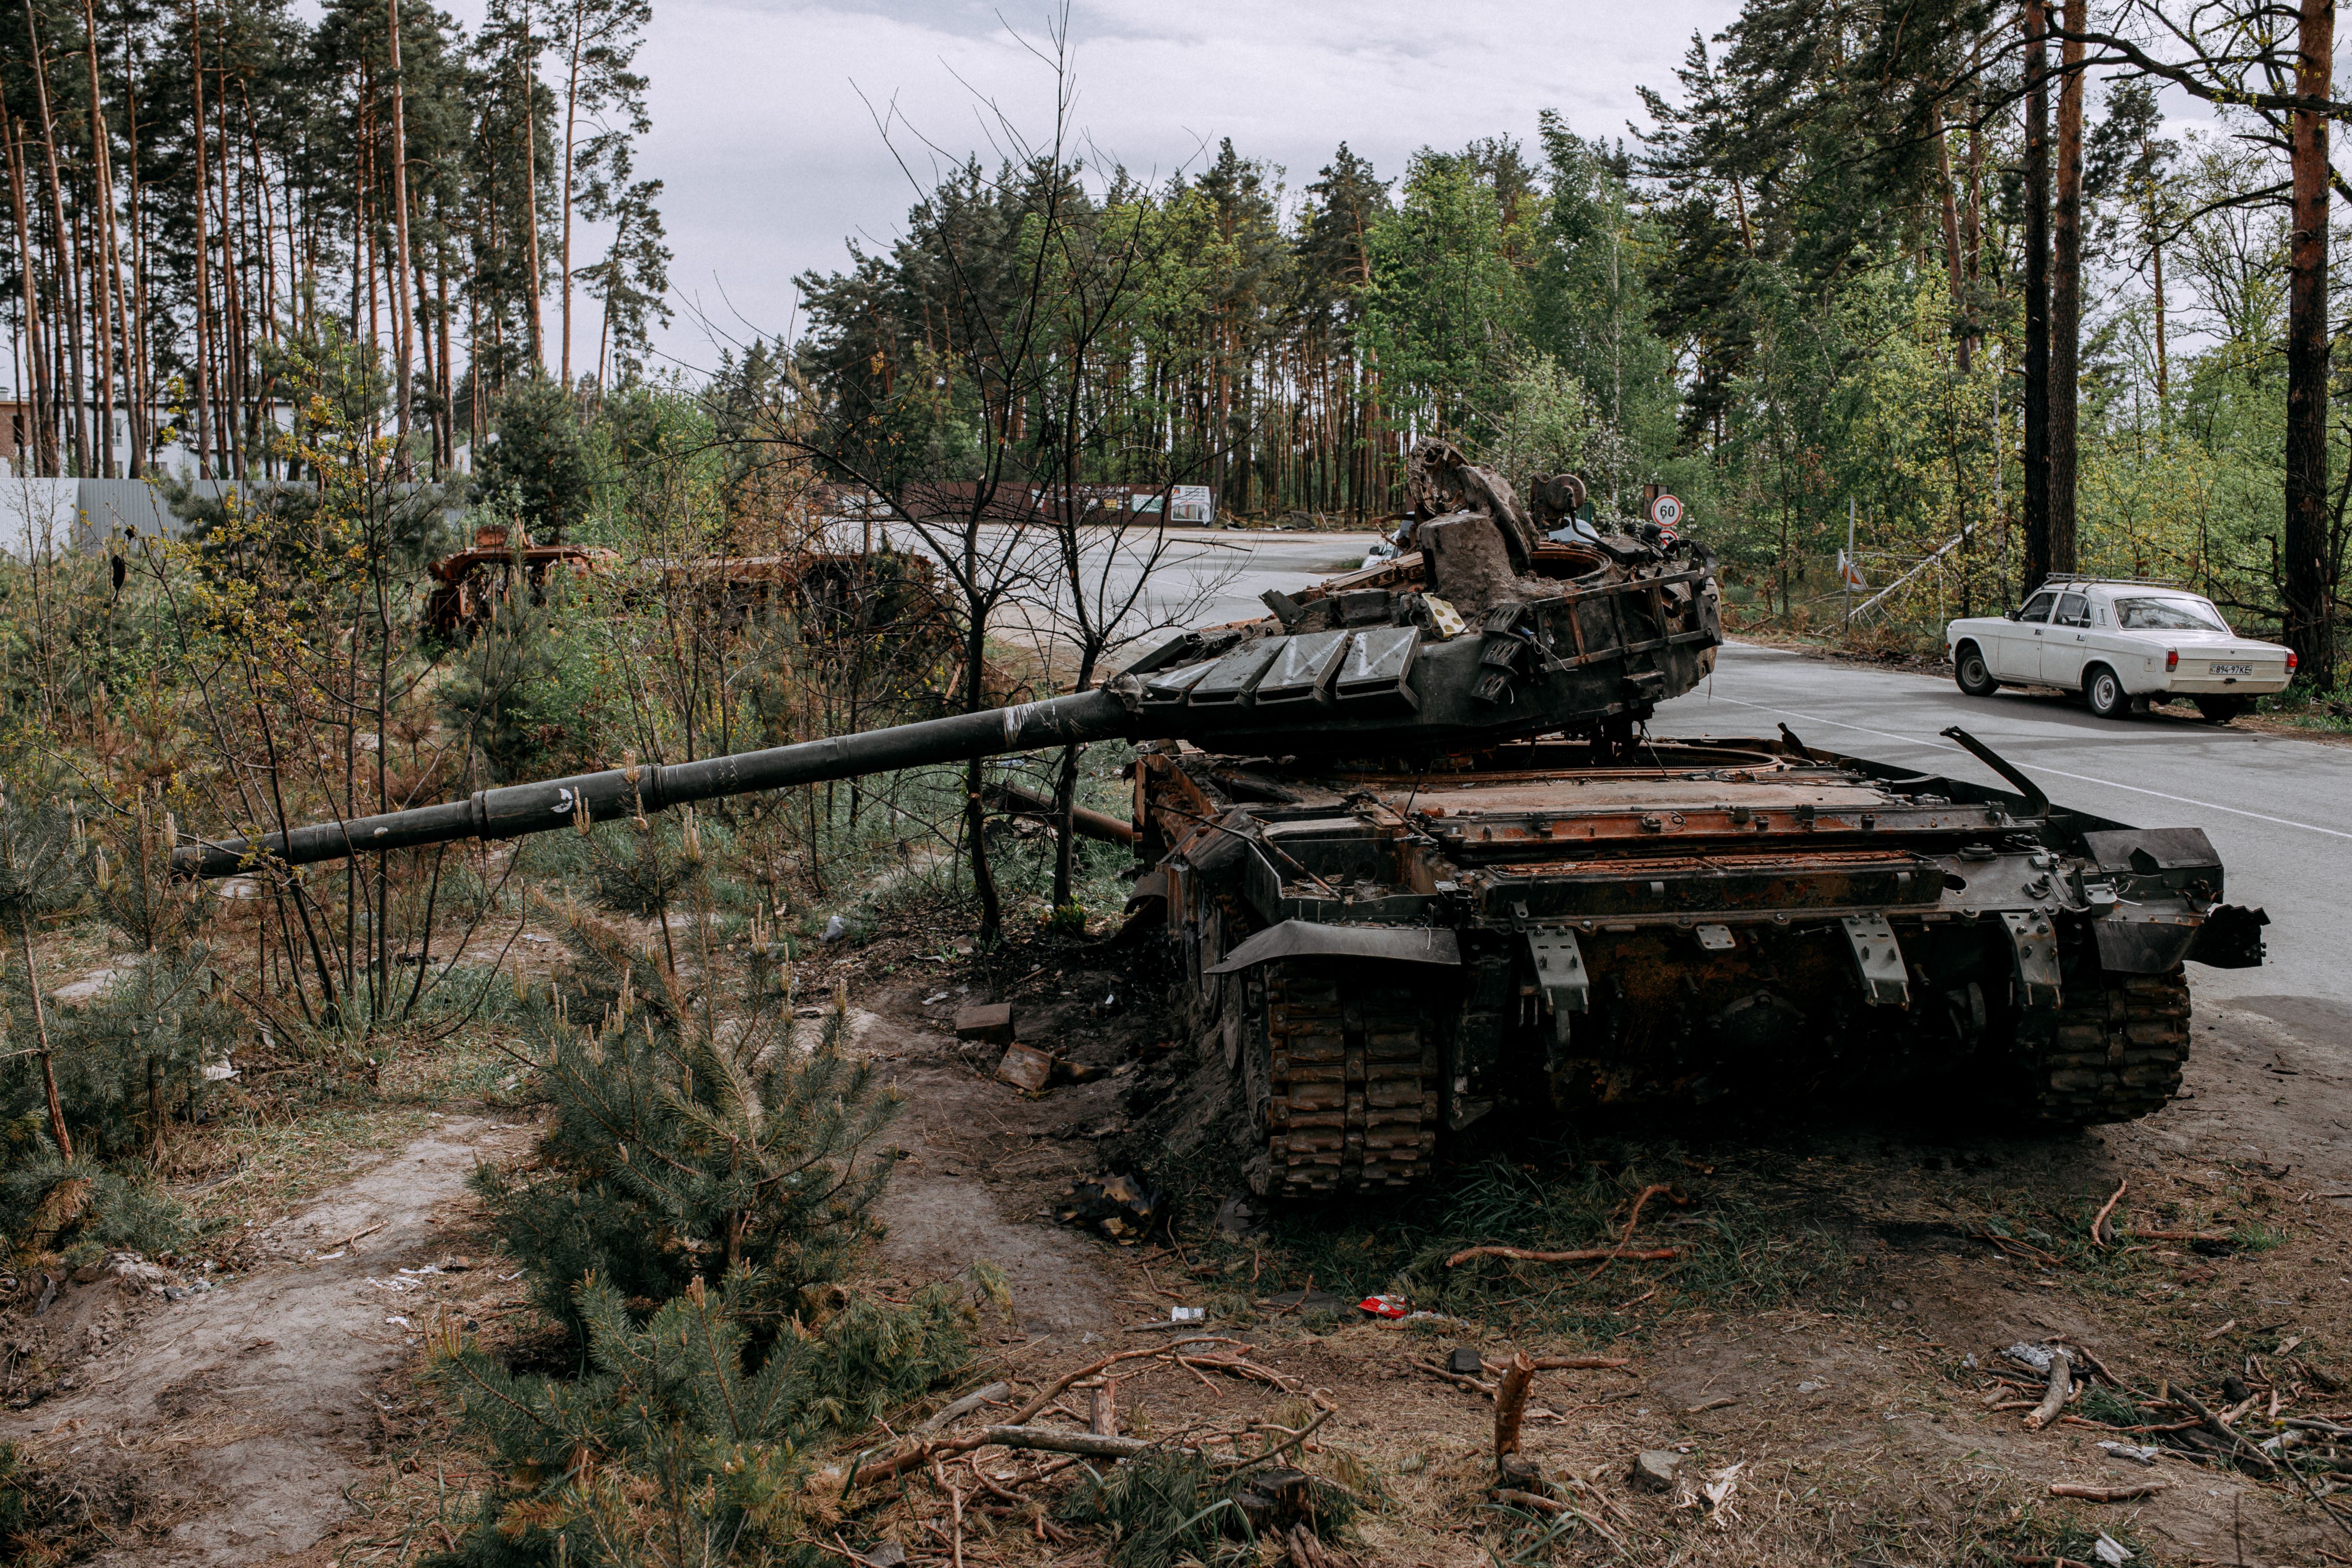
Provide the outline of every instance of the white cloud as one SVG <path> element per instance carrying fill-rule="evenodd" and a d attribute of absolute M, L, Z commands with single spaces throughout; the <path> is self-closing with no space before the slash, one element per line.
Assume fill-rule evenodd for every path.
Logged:
<path fill-rule="evenodd" d="M 845 267 L 848 236 L 887 244 L 914 194 L 883 142 L 876 114 L 902 116 L 895 139 L 922 179 L 933 173 L 924 136 L 958 158 L 971 150 L 992 158 L 984 98 L 1032 135 L 1051 128 L 1051 74 L 982 3 L 794 5 L 784 0 L 661 0 L 640 64 L 651 80 L 654 129 L 639 156 L 640 171 L 664 179 L 677 290 L 729 335 L 784 331 L 792 318 L 794 275 Z M 1694 28 L 1713 33 L 1736 14 L 1735 0 L 1434 6 L 1388 0 L 1354 4 L 1266 4 L 1262 0 L 1083 0 L 1072 16 L 1078 100 L 1074 119 L 1103 153 L 1139 173 L 1164 174 L 1197 162 L 1226 135 L 1243 154 L 1285 166 L 1292 192 L 1309 182 L 1342 140 L 1392 176 L 1414 149 L 1501 134 L 1531 139 L 1539 110 L 1557 108 L 1580 134 L 1615 138 L 1640 111 L 1637 86 L 1668 87 Z M 707 365 L 717 353 L 704 327 L 682 313 L 662 347 L 687 364 Z M 1007 5 L 1003 14 L 1042 47 L 1046 17 Z"/>

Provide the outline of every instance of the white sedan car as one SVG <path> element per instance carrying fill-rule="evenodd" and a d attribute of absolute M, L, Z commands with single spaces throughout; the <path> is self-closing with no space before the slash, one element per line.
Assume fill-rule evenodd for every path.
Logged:
<path fill-rule="evenodd" d="M 1958 685 L 1971 696 L 1990 695 L 2003 686 L 2036 686 L 2080 692 L 2101 717 L 2122 717 L 2144 703 L 2189 698 L 2207 719 L 2223 723 L 2250 709 L 2255 697 L 2284 689 L 2293 678 L 2297 658 L 2288 647 L 2236 636 L 2210 600 L 2183 589 L 2134 582 L 2053 579 L 2036 591 L 2021 608 L 2005 616 L 1957 619 L 1948 625 L 1947 639 Z"/>

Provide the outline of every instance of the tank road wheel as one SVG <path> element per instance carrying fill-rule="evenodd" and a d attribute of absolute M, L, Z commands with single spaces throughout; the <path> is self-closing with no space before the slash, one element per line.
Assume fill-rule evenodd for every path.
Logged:
<path fill-rule="evenodd" d="M 2099 974 L 2069 980 L 2063 1008 L 2031 1012 L 2020 1027 L 2029 1116 L 2045 1126 L 2073 1127 L 2132 1120 L 2158 1110 L 2178 1094 L 2189 1046 L 2189 996 L 2184 974 L 2178 969 L 2164 975 Z"/>
<path fill-rule="evenodd" d="M 1998 691 L 2000 683 L 1992 675 L 1980 647 L 1975 642 L 1963 642 L 1956 651 L 1954 666 L 1956 683 L 1964 693 L 1975 697 L 1991 696 Z"/>
<path fill-rule="evenodd" d="M 1434 1024 L 1427 997 L 1366 965 L 1306 958 L 1256 965 L 1234 988 L 1237 1068 L 1259 1151 L 1247 1162 L 1251 1185 L 1263 1195 L 1326 1195 L 1401 1189 L 1425 1178 L 1433 1167 L 1436 1128 L 1438 1054 Z"/>

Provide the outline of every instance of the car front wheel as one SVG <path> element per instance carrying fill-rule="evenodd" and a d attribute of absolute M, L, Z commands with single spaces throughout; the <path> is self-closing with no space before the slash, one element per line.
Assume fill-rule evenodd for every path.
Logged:
<path fill-rule="evenodd" d="M 1980 647 L 1973 642 L 1962 643 L 1955 654 L 1955 681 L 1963 692 L 1973 697 L 1983 697 L 1994 694 L 1999 689 L 1999 681 L 1992 677 Z"/>
<path fill-rule="evenodd" d="M 2114 672 L 2105 666 L 2094 666 L 2085 681 L 2085 692 L 2089 706 L 2095 714 L 2105 719 L 2121 719 L 2128 716 L 2131 710 L 2131 699 Z"/>

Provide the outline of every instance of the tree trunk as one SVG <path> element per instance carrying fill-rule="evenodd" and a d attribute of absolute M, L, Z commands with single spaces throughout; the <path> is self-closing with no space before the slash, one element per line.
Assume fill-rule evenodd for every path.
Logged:
<path fill-rule="evenodd" d="M 1964 323 L 1966 286 L 1958 202 L 1953 184 L 1948 132 L 1938 105 L 1936 135 L 1937 180 L 1943 242 L 1946 257 L 1955 342 L 1955 363 L 1963 377 L 1971 372 L 1971 350 Z"/>
<path fill-rule="evenodd" d="M 84 0 L 89 98 L 88 108 L 96 198 L 93 225 L 98 238 L 92 266 L 97 274 L 97 378 L 100 405 L 101 466 L 106 477 L 113 477 L 114 382 L 121 281 L 110 163 L 110 133 L 106 123 L 97 44 L 98 32 L 93 0 Z"/>
<path fill-rule="evenodd" d="M 562 339 L 560 353 L 562 380 L 568 388 L 571 384 L 572 323 L 573 293 L 572 259 L 574 152 L 583 0 L 571 0 L 571 37 L 567 79 L 565 134 L 562 182 L 562 222 L 561 252 L 562 283 L 560 329 Z"/>
<path fill-rule="evenodd" d="M 2298 109 L 2293 116 L 2291 148 L 2294 222 L 2290 255 L 2284 491 L 2284 639 L 2298 658 L 2298 681 L 2323 692 L 2335 689 L 2332 575 L 2328 558 L 2327 400 L 2329 372 L 2327 263 L 2330 175 L 2326 116 L 2318 109 Z M 2331 96 L 2334 0 L 2302 0 L 2299 16 L 2297 94 L 2307 102 Z"/>
<path fill-rule="evenodd" d="M 34 1013 L 47 1110 L 52 1134 L 63 1160 L 70 1163 L 76 1158 L 74 1147 L 62 1110 L 57 1081 L 42 992 L 38 979 L 29 936 L 29 917 L 20 914 L 18 922 L 21 952 L 26 969 L 26 983 Z"/>
<path fill-rule="evenodd" d="M 414 319 L 406 290 L 410 269 L 410 243 L 403 73 L 398 0 L 387 0 L 389 25 L 389 61 L 392 77 L 392 150 L 396 263 L 394 296 L 397 364 L 395 416 L 395 472 L 404 480 L 410 474 L 407 437 L 411 403 L 411 370 Z"/>
<path fill-rule="evenodd" d="M 2148 188 L 2148 226 L 2152 278 L 2156 381 L 2160 426 L 2168 423 L 2168 371 L 2167 332 L 2167 308 L 2160 213 L 2156 199 L 2156 183 L 2151 179 Z"/>
<path fill-rule="evenodd" d="M 2084 0 L 2064 0 L 2062 15 L 2067 37 L 2062 45 L 2057 138 L 2056 188 L 2052 224 L 2051 346 L 2049 366 L 2049 568 L 2054 574 L 2069 574 L 2076 570 L 2076 526 L 2082 235 L 2082 201 L 2084 46 L 2074 38 L 2085 26 Z"/>
<path fill-rule="evenodd" d="M 26 356 L 34 386 L 31 435 L 37 469 L 41 475 L 54 477 L 58 474 L 58 458 L 53 421 L 54 413 L 35 267 L 31 264 L 35 252 L 26 188 L 25 164 L 30 153 L 20 158 L 17 122 L 12 119 L 7 121 L 6 147 L 13 211 L 17 232 Z"/>
<path fill-rule="evenodd" d="M 528 310 L 530 357 L 534 370 L 543 373 L 545 363 L 541 321 L 542 284 L 537 221 L 535 157 L 536 124 L 536 43 L 530 32 L 530 10 L 527 4 L 522 14 L 524 52 L 521 63 L 522 128 L 525 159 L 524 220 L 527 243 L 529 299 Z"/>
<path fill-rule="evenodd" d="M 450 341 L 452 327 L 446 255 L 440 256 L 436 264 L 437 306 L 436 318 L 438 338 L 437 383 L 440 406 L 439 415 L 440 443 L 436 459 L 438 469 L 446 470 L 454 464 L 454 393 Z"/>
<path fill-rule="evenodd" d="M 195 0 L 190 0 L 189 12 L 192 57 L 193 121 L 196 145 L 197 177 L 195 181 L 194 251 L 196 332 L 194 395 L 195 404 L 197 436 L 195 453 L 198 477 L 210 477 L 211 417 L 209 390 L 209 292 L 206 222 L 205 140 L 200 18 Z"/>
<path fill-rule="evenodd" d="M 131 408 L 128 476 L 143 478 L 151 450 L 152 370 L 147 358 L 145 258 L 141 225 L 144 207 L 139 163 L 138 102 L 126 39 L 125 79 L 125 125 L 130 193 L 129 214 L 131 245 L 127 317 L 126 374 Z"/>
<path fill-rule="evenodd" d="M 46 58 L 38 37 L 32 0 L 26 0 L 26 17 L 31 50 L 31 66 L 48 180 L 55 256 L 60 280 L 58 313 L 67 323 L 66 340 L 68 354 L 65 391 L 71 402 L 72 461 L 77 476 L 89 475 L 90 448 L 87 419 L 79 264 L 71 229 L 66 218 L 53 121 L 47 87 Z"/>
<path fill-rule="evenodd" d="M 2029 594 L 2049 575 L 2051 565 L 2050 511 L 2050 450 L 2049 110 L 2047 82 L 2047 16 L 2042 0 L 2026 0 L 2023 8 L 2027 94 L 2024 158 L 2025 342 L 2023 372 L 2022 521 L 2024 533 L 2022 593 Z"/>
<path fill-rule="evenodd" d="M 1002 932 L 1002 903 L 985 839 L 985 807 L 983 798 L 982 760 L 975 758 L 967 763 L 966 777 L 965 826 L 975 890 L 982 907 L 977 936 L 982 947 L 993 947 Z"/>
<path fill-rule="evenodd" d="M 220 271 L 223 307 L 216 316 L 221 362 L 216 426 L 220 467 L 228 477 L 240 481 L 246 479 L 246 443 L 240 408 L 245 379 L 240 373 L 240 352 L 245 341 L 245 315 L 233 237 L 237 230 L 230 183 L 229 157 L 232 142 L 226 110 L 227 72 L 224 67 L 215 86 L 215 107 L 218 144 L 218 211 L 222 249 Z"/>

